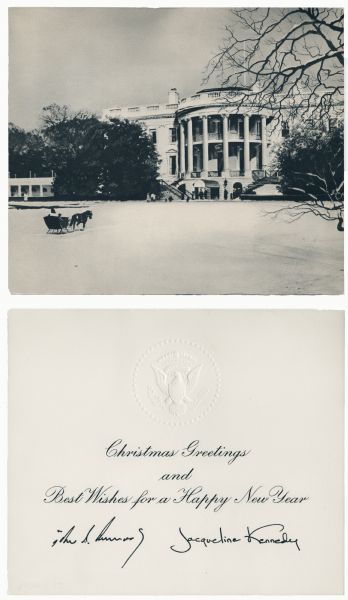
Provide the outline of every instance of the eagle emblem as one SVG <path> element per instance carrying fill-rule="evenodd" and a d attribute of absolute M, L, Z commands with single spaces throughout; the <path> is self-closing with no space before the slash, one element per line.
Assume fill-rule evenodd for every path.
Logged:
<path fill-rule="evenodd" d="M 188 424 L 194 422 L 207 414 L 215 404 L 220 392 L 220 371 L 213 357 L 203 348 L 195 342 L 178 338 L 161 341 L 149 347 L 140 358 L 136 364 L 133 376 L 133 388 L 136 401 L 144 412 L 159 423 L 170 425 Z"/>
<path fill-rule="evenodd" d="M 196 402 L 193 395 L 197 387 L 202 368 L 202 364 L 198 364 L 192 367 L 186 368 L 175 364 L 164 369 L 154 363 L 152 367 L 157 388 L 161 396 L 156 395 L 154 399 L 162 404 L 163 408 L 165 408 L 173 415 L 181 415 L 185 414 L 189 406 Z"/>

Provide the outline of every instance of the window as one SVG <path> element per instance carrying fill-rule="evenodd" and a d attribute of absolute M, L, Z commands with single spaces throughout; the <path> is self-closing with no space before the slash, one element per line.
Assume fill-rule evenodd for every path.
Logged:
<path fill-rule="evenodd" d="M 152 129 L 154 130 L 150 130 L 150 136 L 152 140 L 153 143 L 156 144 L 157 144 L 157 133 L 156 129 Z"/>
<path fill-rule="evenodd" d="M 235 133 L 239 132 L 238 131 L 238 124 L 239 120 L 234 116 L 230 116 L 232 117 L 229 117 L 229 131 Z"/>
<path fill-rule="evenodd" d="M 193 130 L 194 134 L 199 135 L 201 135 L 203 130 L 203 128 L 202 121 L 199 121 L 195 120 L 193 126 Z"/>
<path fill-rule="evenodd" d="M 175 128 L 170 128 L 169 131 L 169 138 L 171 143 L 177 142 L 177 129 Z"/>
<path fill-rule="evenodd" d="M 201 146 L 195 145 L 193 149 L 193 171 L 198 172 L 196 171 L 201 171 L 202 167 L 202 155 Z"/>
<path fill-rule="evenodd" d="M 209 122 L 209 133 L 213 134 L 218 135 L 222 134 L 222 123 L 220 119 L 210 119 Z"/>
<path fill-rule="evenodd" d="M 257 118 L 255 124 L 255 133 L 256 137 L 260 138 L 261 136 L 261 122 L 260 118 Z"/>
<path fill-rule="evenodd" d="M 170 156 L 170 173 L 171 175 L 175 175 L 176 174 L 177 166 L 177 158 L 175 154 L 174 156 Z"/>

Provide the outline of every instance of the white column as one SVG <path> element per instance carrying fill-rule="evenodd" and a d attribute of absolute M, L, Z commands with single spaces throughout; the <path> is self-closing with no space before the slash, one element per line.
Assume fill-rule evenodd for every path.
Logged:
<path fill-rule="evenodd" d="M 228 131 L 228 117 L 227 115 L 223 115 L 223 166 L 222 177 L 228 177 L 229 175 L 229 154 Z"/>
<path fill-rule="evenodd" d="M 204 115 L 202 119 L 203 121 L 203 135 L 202 139 L 203 143 L 203 169 L 201 174 L 203 178 L 208 176 L 208 163 L 209 159 L 208 142 L 208 119 L 207 115 Z"/>
<path fill-rule="evenodd" d="M 238 146 L 237 149 L 237 170 L 240 171 L 242 170 L 241 163 L 241 146 Z"/>
<path fill-rule="evenodd" d="M 29 185 L 28 188 L 28 196 L 31 197 L 32 197 L 32 185 Z"/>
<path fill-rule="evenodd" d="M 244 115 L 244 168 L 245 176 L 249 176 L 249 178 L 251 174 L 250 167 L 250 148 L 249 125 L 249 115 Z"/>
<path fill-rule="evenodd" d="M 21 196 L 22 196 L 22 191 L 21 187 L 23 186 L 19 185 L 18 188 L 18 195 Z"/>
<path fill-rule="evenodd" d="M 193 146 L 192 125 L 192 120 L 190 117 L 187 122 L 187 140 L 188 162 L 188 173 L 189 177 L 191 177 L 191 173 L 193 170 Z"/>
<path fill-rule="evenodd" d="M 262 169 L 266 169 L 268 165 L 268 157 L 267 136 L 267 126 L 266 117 L 262 115 L 261 120 L 261 133 L 262 159 Z"/>
<path fill-rule="evenodd" d="M 185 140 L 184 123 L 180 121 L 180 173 L 183 174 L 185 173 Z"/>
<path fill-rule="evenodd" d="M 41 185 L 39 186 L 40 190 L 40 197 L 43 197 L 43 185 Z"/>

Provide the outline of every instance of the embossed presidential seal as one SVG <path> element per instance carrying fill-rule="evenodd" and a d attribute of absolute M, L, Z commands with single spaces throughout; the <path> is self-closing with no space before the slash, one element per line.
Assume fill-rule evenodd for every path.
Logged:
<path fill-rule="evenodd" d="M 146 351 L 137 363 L 134 373 L 134 392 L 138 403 L 145 412 L 157 421 L 172 425 L 190 423 L 202 417 L 209 412 L 217 400 L 220 389 L 220 372 L 215 361 L 206 350 L 193 342 L 177 339 L 163 341 L 153 346 Z"/>

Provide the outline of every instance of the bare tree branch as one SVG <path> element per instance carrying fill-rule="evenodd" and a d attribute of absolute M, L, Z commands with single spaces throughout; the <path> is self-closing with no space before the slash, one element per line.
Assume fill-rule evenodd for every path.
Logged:
<path fill-rule="evenodd" d="M 208 63 L 204 82 L 207 83 L 212 77 L 217 78 L 222 87 L 226 86 L 239 88 L 234 97 L 229 94 L 226 98 L 237 106 L 250 106 L 258 110 L 271 109 L 274 116 L 274 127 L 282 120 L 302 113 L 301 118 L 309 118 L 321 121 L 329 116 L 338 116 L 343 114 L 343 10 L 338 8 L 246 8 L 244 9 L 231 9 L 231 24 L 225 25 L 226 36 L 216 55 Z"/>

